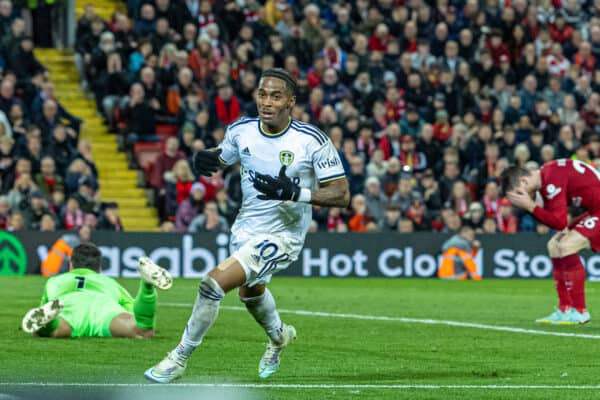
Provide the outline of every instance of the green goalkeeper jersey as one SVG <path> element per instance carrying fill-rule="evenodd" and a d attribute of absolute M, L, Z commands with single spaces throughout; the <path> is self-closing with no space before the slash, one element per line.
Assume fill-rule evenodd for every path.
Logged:
<path fill-rule="evenodd" d="M 45 286 L 41 304 L 64 296 L 71 293 L 86 293 L 92 295 L 101 294 L 113 300 L 129 312 L 133 312 L 133 299 L 129 292 L 113 279 L 86 268 L 78 268 L 66 273 L 49 278 Z"/>

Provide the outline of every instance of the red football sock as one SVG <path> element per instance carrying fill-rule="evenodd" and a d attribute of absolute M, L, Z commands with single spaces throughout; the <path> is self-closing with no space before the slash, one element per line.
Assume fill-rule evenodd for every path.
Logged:
<path fill-rule="evenodd" d="M 568 291 L 572 302 L 572 306 L 579 312 L 586 312 L 585 289 L 586 272 L 579 255 L 575 254 L 562 258 L 564 267 L 563 272 L 563 280 Z"/>
<path fill-rule="evenodd" d="M 562 262 L 563 258 L 551 258 L 553 265 L 553 276 L 558 297 L 559 301 L 559 309 L 564 312 L 569 308 L 572 307 L 572 303 L 571 296 L 566 286 L 564 281 L 563 276 L 565 269 Z"/>

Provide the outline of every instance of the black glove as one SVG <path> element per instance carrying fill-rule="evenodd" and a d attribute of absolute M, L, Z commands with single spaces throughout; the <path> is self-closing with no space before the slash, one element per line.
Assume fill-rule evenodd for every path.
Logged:
<path fill-rule="evenodd" d="M 200 150 L 196 152 L 193 156 L 192 161 L 192 166 L 193 170 L 196 175 L 210 176 L 220 168 L 221 164 L 219 157 L 223 149 L 217 149 L 215 150 Z"/>
<path fill-rule="evenodd" d="M 256 197 L 262 200 L 286 200 L 297 201 L 300 195 L 301 189 L 297 184 L 293 183 L 291 179 L 285 174 L 286 166 L 282 166 L 277 177 L 256 173 L 253 182 L 255 189 L 262 193 Z"/>

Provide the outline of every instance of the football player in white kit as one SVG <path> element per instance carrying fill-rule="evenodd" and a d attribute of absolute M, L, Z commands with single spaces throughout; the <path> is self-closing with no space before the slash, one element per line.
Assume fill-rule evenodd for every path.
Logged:
<path fill-rule="evenodd" d="M 256 97 L 259 118 L 246 118 L 229 125 L 223 142 L 215 149 L 199 151 L 193 157 L 193 167 L 200 174 L 209 176 L 221 167 L 241 162 L 243 203 L 232 229 L 230 248 L 231 256 L 213 269 L 201 283 L 193 310 L 178 346 L 159 363 L 145 372 L 145 377 L 154 382 L 167 383 L 183 375 L 188 360 L 194 349 L 200 345 L 206 333 L 217 318 L 219 305 L 226 293 L 238 287 L 240 299 L 257 322 L 265 331 L 269 339 L 266 350 L 259 363 L 259 377 L 266 378 L 278 370 L 281 351 L 297 336 L 294 327 L 281 321 L 273 296 L 265 286 L 272 274 L 288 267 L 299 255 L 312 217 L 311 204 L 327 207 L 347 207 L 350 198 L 348 184 L 337 150 L 327 136 L 315 126 L 291 119 L 291 111 L 295 103 L 296 82 L 288 72 L 282 69 L 271 69 L 263 72 Z"/>

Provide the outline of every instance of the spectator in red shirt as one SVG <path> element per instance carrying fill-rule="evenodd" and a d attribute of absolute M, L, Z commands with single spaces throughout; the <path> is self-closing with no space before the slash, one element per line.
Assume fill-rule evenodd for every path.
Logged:
<path fill-rule="evenodd" d="M 585 41 L 580 44 L 578 52 L 574 56 L 573 63 L 581 68 L 588 73 L 592 73 L 595 69 L 596 60 L 594 56 L 591 52 L 591 44 L 587 41 Z"/>
<path fill-rule="evenodd" d="M 510 58 L 510 51 L 506 43 L 503 43 L 502 32 L 499 30 L 493 29 L 490 38 L 486 43 L 486 47 L 490 52 L 493 60 L 496 65 L 500 65 L 500 59 L 503 54 Z"/>
<path fill-rule="evenodd" d="M 212 110 L 211 115 L 216 116 L 219 122 L 224 125 L 227 125 L 239 119 L 241 114 L 241 110 L 239 102 L 233 91 L 232 87 L 228 81 L 223 81 L 217 85 L 217 95 L 212 105 Z"/>
<path fill-rule="evenodd" d="M 556 18 L 554 22 L 549 24 L 548 27 L 549 34 L 553 41 L 563 44 L 571 40 L 574 30 L 570 25 L 566 25 L 564 17 L 560 13 Z"/>
<path fill-rule="evenodd" d="M 452 133 L 452 128 L 448 121 L 448 115 L 447 111 L 443 110 L 437 110 L 435 117 L 435 122 L 433 125 L 433 138 L 442 142 L 447 141 L 450 137 Z"/>
<path fill-rule="evenodd" d="M 378 51 L 385 52 L 389 43 L 393 38 L 389 33 L 389 29 L 386 24 L 380 22 L 377 26 L 374 32 L 369 39 L 369 51 Z"/>

